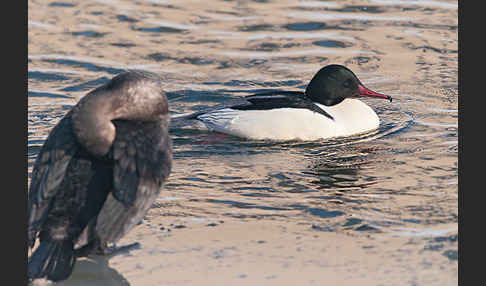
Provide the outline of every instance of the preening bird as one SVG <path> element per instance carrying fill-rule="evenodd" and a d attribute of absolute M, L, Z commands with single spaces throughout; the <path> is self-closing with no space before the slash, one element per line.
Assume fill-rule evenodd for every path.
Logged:
<path fill-rule="evenodd" d="M 28 198 L 28 245 L 32 250 L 38 237 L 39 244 L 28 260 L 28 279 L 45 278 L 54 281 L 67 279 L 72 272 L 77 257 L 96 252 L 108 253 L 107 244 L 116 242 L 140 222 L 160 193 L 163 182 L 168 178 L 172 164 L 172 147 L 168 132 L 169 126 L 168 103 L 160 77 L 153 73 L 142 71 L 128 71 L 117 75 L 105 84 L 91 91 L 78 102 L 51 131 L 36 159 L 33 169 Z"/>

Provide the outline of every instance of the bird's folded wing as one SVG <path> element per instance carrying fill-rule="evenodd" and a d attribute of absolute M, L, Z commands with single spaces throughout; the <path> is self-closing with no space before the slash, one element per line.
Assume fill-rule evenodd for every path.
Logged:
<path fill-rule="evenodd" d="M 68 113 L 53 129 L 43 146 L 34 164 L 28 198 L 29 243 L 33 245 L 35 237 L 45 218 L 51 200 L 55 196 L 64 177 L 68 166 L 77 149 L 77 144 L 74 134 L 72 133 L 70 113 Z"/>
<path fill-rule="evenodd" d="M 287 91 L 273 91 L 273 92 L 251 95 L 245 98 L 250 104 L 239 105 L 231 107 L 232 109 L 243 110 L 265 110 L 279 108 L 298 108 L 307 109 L 321 114 L 333 120 L 333 117 L 325 111 L 315 104 L 309 99 L 301 92 Z"/>
<path fill-rule="evenodd" d="M 113 196 L 127 207 L 132 205 L 139 196 L 144 196 L 146 192 L 151 191 L 153 187 L 146 188 L 154 184 L 160 186 L 170 172 L 172 152 L 170 146 L 170 140 L 167 136 L 163 136 L 163 132 L 167 132 L 163 126 L 156 126 L 160 128 L 147 128 L 143 125 L 129 122 L 125 122 L 122 124 L 117 124 L 117 136 L 113 144 L 114 173 L 113 174 Z M 127 125 L 138 125 L 137 128 L 126 128 Z"/>

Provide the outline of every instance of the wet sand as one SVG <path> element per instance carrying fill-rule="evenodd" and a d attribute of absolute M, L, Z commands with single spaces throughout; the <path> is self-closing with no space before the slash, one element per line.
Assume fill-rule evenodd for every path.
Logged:
<path fill-rule="evenodd" d="M 122 285 L 127 282 L 133 285 L 450 285 L 457 284 L 457 262 L 452 259 L 447 263 L 436 264 L 433 262 L 443 259 L 445 254 L 427 249 L 442 244 L 452 244 L 453 236 L 436 243 L 432 237 L 430 242 L 422 240 L 428 233 L 422 233 L 417 229 L 402 236 L 386 234 L 360 235 L 323 231 L 308 225 L 287 223 L 283 226 L 280 222 L 231 221 L 207 223 L 192 223 L 186 228 L 175 228 L 167 225 L 167 220 L 152 219 L 132 231 L 120 244 L 129 244 L 141 237 L 145 238 L 140 248 L 132 250 L 127 254 L 121 254 L 110 259 L 108 266 L 102 257 L 79 260 L 74 273 L 70 280 L 59 285 Z M 456 225 L 452 224 L 436 231 L 446 237 L 452 233 L 457 232 Z M 166 230 L 161 232 L 160 226 Z"/>

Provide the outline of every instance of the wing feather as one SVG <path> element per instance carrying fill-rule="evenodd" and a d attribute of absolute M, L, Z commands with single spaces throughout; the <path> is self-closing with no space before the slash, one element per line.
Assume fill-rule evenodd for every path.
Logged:
<path fill-rule="evenodd" d="M 96 231 L 101 240 L 108 242 L 115 242 L 138 223 L 146 213 L 160 192 L 161 185 L 169 175 L 172 164 L 172 150 L 170 138 L 166 135 L 168 127 L 157 123 L 145 123 L 122 121 L 114 121 L 118 132 L 113 145 L 114 167 L 114 186 L 99 214 L 96 225 Z"/>
<path fill-rule="evenodd" d="M 274 91 L 266 93 L 258 94 L 247 96 L 245 99 L 250 103 L 248 104 L 237 105 L 230 108 L 240 110 L 266 110 L 280 108 L 301 108 L 310 110 L 321 114 L 333 120 L 335 119 L 332 116 L 315 104 L 307 97 L 306 97 L 304 93 L 296 91 Z"/>
<path fill-rule="evenodd" d="M 48 212 L 50 203 L 53 197 L 58 193 L 59 187 L 66 173 L 66 170 L 72 158 L 78 149 L 78 144 L 72 130 L 71 113 L 68 113 L 53 129 L 49 135 L 36 159 L 34 164 L 28 198 L 28 232 L 29 246 L 32 247 L 45 219 Z"/>
<path fill-rule="evenodd" d="M 167 135 L 167 128 L 158 122 L 150 123 L 136 123 L 125 121 L 120 121 L 115 123 L 117 130 L 117 136 L 113 144 L 114 164 L 114 186 L 113 193 L 114 197 L 127 206 L 132 205 L 138 195 L 140 186 L 151 180 L 160 186 L 170 172 L 172 151 L 170 139 Z"/>

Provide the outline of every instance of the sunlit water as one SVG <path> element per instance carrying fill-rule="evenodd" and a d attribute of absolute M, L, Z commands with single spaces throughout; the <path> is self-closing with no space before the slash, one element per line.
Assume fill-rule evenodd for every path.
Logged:
<path fill-rule="evenodd" d="M 316 71 L 330 63 L 344 64 L 354 71 L 365 85 L 374 90 L 394 96 L 392 102 L 370 99 L 364 101 L 374 108 L 382 121 L 377 131 L 360 136 L 308 142 L 271 142 L 246 140 L 221 134 L 186 131 L 171 131 L 174 148 L 174 168 L 155 207 L 163 208 L 163 214 L 197 219 L 246 220 L 274 220 L 307 224 L 317 231 L 341 232 L 368 235 L 384 233 L 394 236 L 418 236 L 424 239 L 447 237 L 452 243 L 435 250 L 443 252 L 446 260 L 457 260 L 457 115 L 458 90 L 457 85 L 457 2 L 449 1 L 138 1 L 33 1 L 29 2 L 28 43 L 28 148 L 29 178 L 34 160 L 50 130 L 81 96 L 125 69 L 142 69 L 152 71 L 164 76 L 171 114 L 180 114 L 199 110 L 228 101 L 232 98 L 270 89 L 303 90 Z"/>

